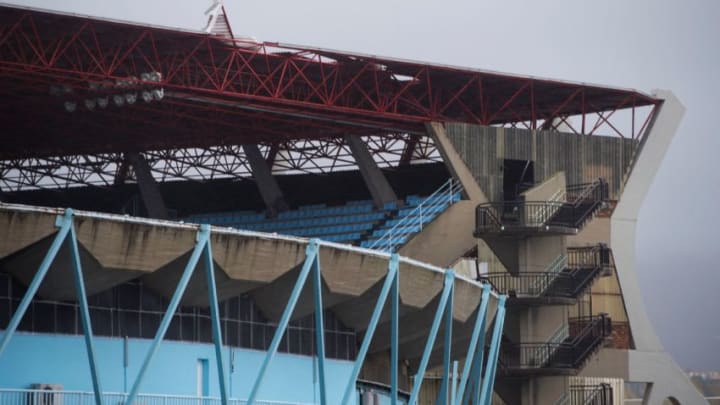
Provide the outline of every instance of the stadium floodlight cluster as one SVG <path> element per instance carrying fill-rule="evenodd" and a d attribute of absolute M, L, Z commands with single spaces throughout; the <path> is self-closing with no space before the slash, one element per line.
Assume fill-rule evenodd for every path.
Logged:
<path fill-rule="evenodd" d="M 97 107 L 104 109 L 112 102 L 116 107 L 122 107 L 126 104 L 131 106 L 140 98 L 146 103 L 153 101 L 160 101 L 165 97 L 164 88 L 156 85 L 162 81 L 162 74 L 156 71 L 140 73 L 140 78 L 133 76 L 113 81 L 88 82 L 88 94 L 85 98 L 72 96 L 76 93 L 73 88 L 67 85 L 55 86 L 50 86 L 50 94 L 59 97 L 68 97 L 63 102 L 64 109 L 70 113 L 76 111 L 79 105 L 84 106 L 86 110 L 92 111 Z"/>

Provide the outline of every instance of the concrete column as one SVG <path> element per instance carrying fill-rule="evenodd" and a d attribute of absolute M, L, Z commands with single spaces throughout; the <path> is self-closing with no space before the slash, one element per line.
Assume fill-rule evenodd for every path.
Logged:
<path fill-rule="evenodd" d="M 445 131 L 443 124 L 438 122 L 426 123 L 426 131 L 433 139 L 437 148 L 441 155 L 446 166 L 454 178 L 462 184 L 465 194 L 469 199 L 477 204 L 489 201 L 460 155 L 455 149 L 448 137 Z"/>
<path fill-rule="evenodd" d="M 377 207 L 381 207 L 387 203 L 396 202 L 398 199 L 393 190 L 364 143 L 359 136 L 354 136 L 346 135 L 344 138 L 349 147 L 363 178 L 366 185 L 372 196 L 374 202 Z"/>
<path fill-rule="evenodd" d="M 165 219 L 168 217 L 167 209 L 156 181 L 152 175 L 148 163 L 142 155 L 138 153 L 129 153 L 125 155 L 132 166 L 133 166 L 142 199 L 148 215 L 150 218 Z"/>
<path fill-rule="evenodd" d="M 659 168 L 685 112 L 685 108 L 671 92 L 663 91 L 656 95 L 664 101 L 645 137 L 626 182 L 621 196 L 611 218 L 611 243 L 619 280 L 626 306 L 632 335 L 637 349 L 655 351 L 663 349 L 646 314 L 636 275 L 635 246 L 637 218 L 650 186 Z"/>
<path fill-rule="evenodd" d="M 655 96 L 664 100 L 644 139 L 624 187 L 622 195 L 611 217 L 610 228 L 611 245 L 616 266 L 618 279 L 622 293 L 636 350 L 628 351 L 629 381 L 651 382 L 653 387 L 644 400 L 644 404 L 660 405 L 667 396 L 674 396 L 683 404 L 698 404 L 707 403 L 687 377 L 664 350 L 646 313 L 636 274 L 636 234 L 637 218 L 650 186 L 685 113 L 685 108 L 671 91 L 657 91 Z"/>
<path fill-rule="evenodd" d="M 271 216 L 279 212 L 286 211 L 288 207 L 283 194 L 267 163 L 260 152 L 259 147 L 255 144 L 244 144 L 242 147 L 250 165 L 254 179 L 257 185 L 267 209 Z"/>

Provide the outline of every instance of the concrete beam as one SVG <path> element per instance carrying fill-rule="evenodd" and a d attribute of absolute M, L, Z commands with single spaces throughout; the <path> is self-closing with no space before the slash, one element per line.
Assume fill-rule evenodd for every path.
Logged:
<path fill-rule="evenodd" d="M 396 202 L 398 198 L 372 156 L 367 147 L 359 136 L 354 136 L 346 135 L 344 138 L 346 143 L 349 147 L 366 185 L 372 196 L 374 203 L 377 207 L 381 207 L 390 202 Z"/>
<path fill-rule="evenodd" d="M 638 350 L 661 351 L 662 347 L 647 316 L 636 275 L 636 235 L 637 219 L 647 193 L 668 149 L 685 112 L 685 108 L 670 91 L 661 91 L 656 95 L 664 100 L 642 144 L 626 182 L 621 196 L 611 218 L 611 245 L 617 270 L 619 284 L 622 291 L 633 339 Z"/>
<path fill-rule="evenodd" d="M 618 281 L 621 289 L 636 350 L 628 351 L 628 380 L 633 381 L 651 382 L 653 387 L 646 396 L 644 404 L 660 405 L 666 397 L 673 396 L 682 403 L 695 404 L 707 403 L 687 377 L 663 348 L 646 313 L 636 274 L 636 237 L 637 219 L 650 187 L 685 113 L 685 108 L 671 91 L 657 91 L 655 96 L 664 100 L 645 136 L 625 184 L 622 194 L 611 218 L 610 229 L 611 246 L 617 271 Z"/>
<path fill-rule="evenodd" d="M 133 166 L 143 202 L 149 218 L 164 219 L 168 218 L 168 213 L 157 183 L 151 173 L 150 167 L 145 159 L 141 154 L 132 152 L 126 155 L 129 162 Z"/>
<path fill-rule="evenodd" d="M 445 164 L 453 177 L 462 184 L 465 193 L 468 198 L 476 204 L 489 202 L 486 196 L 468 168 L 448 137 L 443 124 L 438 122 L 426 123 L 426 131 L 433 139 L 437 148 L 441 155 Z"/>
<path fill-rule="evenodd" d="M 271 216 L 279 212 L 286 211 L 288 207 L 283 194 L 276 180 L 272 175 L 271 170 L 256 144 L 244 144 L 242 147 L 250 165 L 254 178 L 267 209 Z"/>

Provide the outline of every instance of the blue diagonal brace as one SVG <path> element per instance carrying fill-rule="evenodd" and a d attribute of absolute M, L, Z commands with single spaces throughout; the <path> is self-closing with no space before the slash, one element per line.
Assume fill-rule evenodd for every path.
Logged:
<path fill-rule="evenodd" d="M 315 315 L 315 334 L 318 362 L 318 375 L 320 394 L 320 401 L 321 405 L 327 405 L 326 392 L 325 365 L 325 352 L 324 325 L 322 295 L 322 285 L 320 263 L 319 256 L 316 256 L 312 266 L 314 295 Z"/>
<path fill-rule="evenodd" d="M 476 316 L 476 318 L 462 373 L 460 380 L 454 405 L 460 405 L 463 399 L 470 375 L 470 371 L 474 364 L 475 356 L 479 341 L 482 340 L 480 344 L 480 354 L 484 349 L 485 324 L 490 292 L 490 284 L 484 284 L 480 304 Z"/>
<path fill-rule="evenodd" d="M 160 326 L 146 356 L 124 405 L 131 405 L 135 399 L 138 393 L 145 374 L 165 335 L 191 277 L 202 254 L 205 250 L 206 245 L 209 239 L 210 232 L 208 226 L 200 229 L 196 238 L 196 243 L 190 258 L 186 266 L 161 322 Z"/>
<path fill-rule="evenodd" d="M 69 238 L 76 290 L 85 339 L 87 353 L 93 386 L 95 401 L 96 405 L 102 405 L 102 390 L 98 375 L 98 370 L 96 362 L 95 350 L 93 341 L 91 320 L 89 310 L 86 293 L 79 250 L 75 230 L 71 219 L 65 219 L 71 222 Z"/>
<path fill-rule="evenodd" d="M 448 389 L 450 374 L 452 337 L 453 319 L 453 307 L 454 295 L 451 291 L 445 310 L 444 350 L 443 357 L 443 378 L 436 403 L 442 405 L 448 404 Z"/>
<path fill-rule="evenodd" d="M 444 284 L 440 299 L 424 350 L 420 365 L 416 374 L 413 387 L 408 405 L 416 405 L 418 400 L 419 393 L 423 382 L 424 376 L 435 341 L 443 316 L 446 311 L 446 307 L 454 286 L 454 271 L 445 271 Z"/>
<path fill-rule="evenodd" d="M 209 225 L 201 225 L 201 232 L 208 232 L 208 237 L 205 248 L 205 258 L 206 280 L 207 284 L 210 309 L 216 360 L 222 405 L 228 405 L 228 394 L 226 384 L 224 366 L 222 352 L 222 336 L 218 304 L 217 289 L 214 273 L 214 265 L 212 251 L 212 245 L 209 236 L 210 232 Z"/>
<path fill-rule="evenodd" d="M 354 366 L 345 389 L 342 404 L 346 404 L 350 403 L 350 398 L 355 389 L 357 379 L 366 356 L 373 337 L 388 295 L 398 276 L 399 258 L 396 254 L 392 254 L 388 266 L 388 272 L 377 300 L 367 328 L 359 351 L 355 361 Z"/>
<path fill-rule="evenodd" d="M 391 356 L 390 354 L 391 370 L 390 378 L 391 386 L 391 405 L 397 405 L 398 401 L 398 373 L 399 351 L 399 299 L 400 277 L 400 272 L 398 271 L 395 275 L 390 294 L 391 294 Z M 399 259 L 395 253 L 393 260 L 397 261 Z"/>
<path fill-rule="evenodd" d="M 480 405 L 490 405 L 492 400 L 492 395 L 496 370 L 505 315 L 505 306 L 506 296 L 499 296 L 498 305 L 495 318 L 495 323 L 485 371 L 485 377 L 482 384 L 482 391 L 480 399 Z"/>
<path fill-rule="evenodd" d="M 48 271 L 69 232 L 72 225 L 72 210 L 68 209 L 63 217 L 57 217 L 56 225 L 59 229 L 55 237 L 38 270 L 35 274 L 24 296 L 10 321 L 0 342 L 0 356 L 2 354 L 17 328 Z"/>
<path fill-rule="evenodd" d="M 281 318 L 265 358 L 254 383 L 248 400 L 246 405 L 252 405 L 254 404 L 268 367 L 275 355 L 281 340 L 284 334 L 310 271 L 313 266 L 318 254 L 318 245 L 316 240 L 311 240 L 306 249 L 306 258 Z"/>

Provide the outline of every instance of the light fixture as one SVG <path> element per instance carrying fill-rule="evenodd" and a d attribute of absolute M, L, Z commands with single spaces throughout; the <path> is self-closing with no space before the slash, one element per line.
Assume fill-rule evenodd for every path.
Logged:
<path fill-rule="evenodd" d="M 125 99 L 127 102 L 127 103 L 131 105 L 134 104 L 137 99 L 137 93 L 126 93 L 125 95 Z"/>
<path fill-rule="evenodd" d="M 115 95 L 113 95 L 113 100 L 114 104 L 118 107 L 122 107 L 123 106 L 125 102 L 125 97 L 124 99 L 123 95 L 117 94 Z"/>
<path fill-rule="evenodd" d="M 75 111 L 77 107 L 77 103 L 73 101 L 67 101 L 63 103 L 66 111 L 71 113 Z"/>

